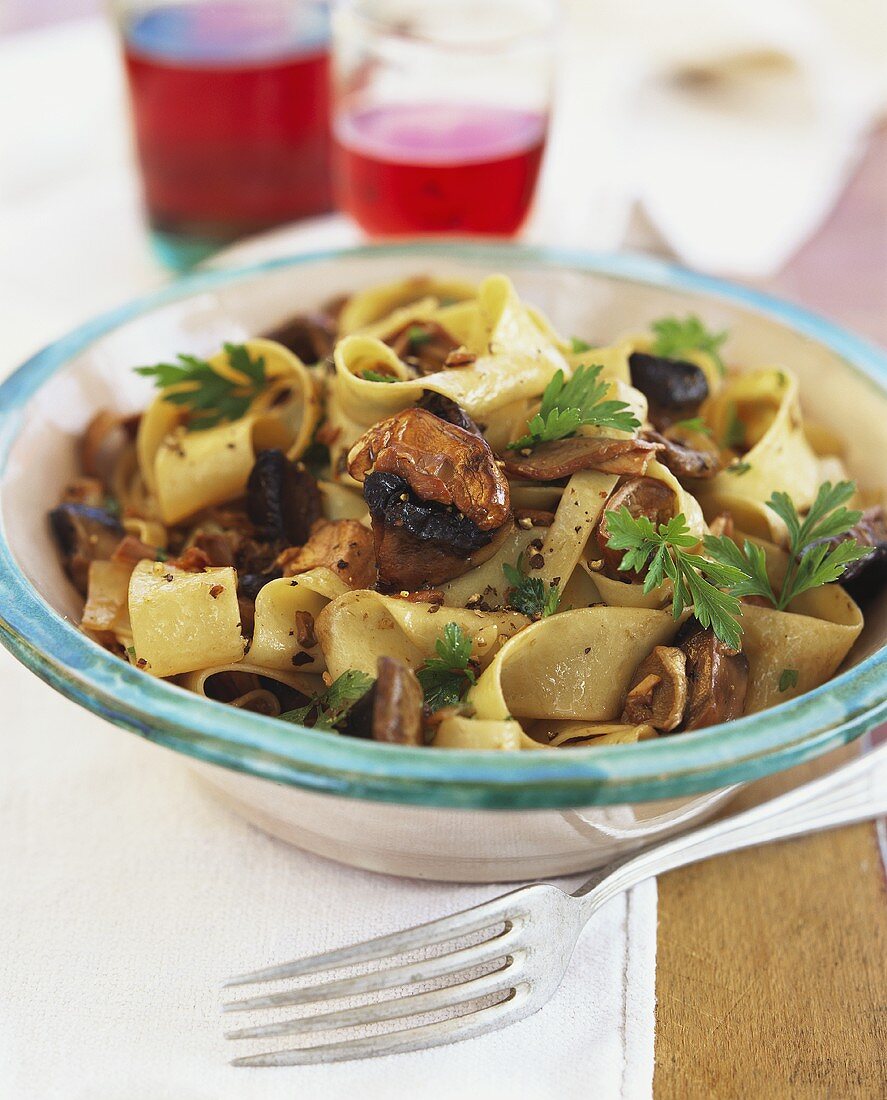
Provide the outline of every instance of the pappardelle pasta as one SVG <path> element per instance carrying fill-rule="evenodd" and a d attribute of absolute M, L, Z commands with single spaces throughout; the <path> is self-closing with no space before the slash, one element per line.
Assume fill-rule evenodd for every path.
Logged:
<path fill-rule="evenodd" d="M 135 368 L 157 387 L 153 400 L 139 417 L 98 413 L 81 440 L 82 476 L 69 486 L 49 519 L 69 576 L 84 597 L 82 630 L 141 670 L 217 701 L 326 732 L 418 746 L 528 750 L 631 743 L 726 722 L 804 693 L 833 676 L 864 626 L 859 604 L 883 579 L 887 542 L 883 509 L 845 477 L 837 441 L 801 414 L 797 379 L 786 365 L 739 369 L 721 359 L 727 334 L 711 332 L 698 318 L 660 318 L 647 331 L 606 347 L 562 335 L 499 274 L 474 285 L 424 276 L 365 290 L 216 354 Z"/>

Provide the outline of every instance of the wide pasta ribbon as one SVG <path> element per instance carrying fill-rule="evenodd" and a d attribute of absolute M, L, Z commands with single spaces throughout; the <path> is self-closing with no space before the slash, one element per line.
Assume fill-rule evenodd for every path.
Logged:
<path fill-rule="evenodd" d="M 259 337 L 245 342 L 251 358 L 264 357 L 268 384 L 243 418 L 205 430 L 188 432 L 183 428 L 184 413 L 181 407 L 165 400 L 162 394 L 155 399 L 141 419 L 137 443 L 139 467 L 145 486 L 155 496 L 160 517 L 166 523 L 176 523 L 204 508 L 230 500 L 243 494 L 258 451 L 278 447 L 296 459 L 307 447 L 320 414 L 320 398 L 310 373 L 298 358 L 281 345 Z M 238 378 L 229 366 L 227 352 L 220 352 L 208 361 L 219 375 Z"/>

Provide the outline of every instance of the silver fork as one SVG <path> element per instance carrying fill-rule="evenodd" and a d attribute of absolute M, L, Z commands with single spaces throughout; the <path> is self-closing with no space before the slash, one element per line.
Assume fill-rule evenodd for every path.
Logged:
<path fill-rule="evenodd" d="M 334 1062 L 426 1048 L 470 1038 L 511 1024 L 541 1009 L 559 986 L 579 935 L 594 913 L 613 897 L 650 877 L 715 855 L 887 815 L 887 749 L 887 744 L 827 775 L 758 806 L 625 857 L 602 870 L 571 895 L 550 884 L 528 885 L 459 913 L 389 935 L 239 976 L 224 984 L 232 986 L 296 977 L 307 979 L 336 969 L 379 963 L 363 973 L 224 1003 L 223 1012 L 310 1005 L 311 1014 L 231 1031 L 226 1038 L 251 1039 L 293 1035 L 303 1037 L 358 1027 L 359 1033 L 314 1045 L 238 1058 L 231 1064 L 245 1066 L 276 1066 Z M 390 998 L 324 1012 L 331 1002 L 391 990 L 398 991 Z M 404 957 L 448 944 L 447 951 L 404 961 Z M 366 1034 L 367 1029 L 392 1020 L 396 1026 L 387 1032 Z M 448 984 L 434 989 L 422 988 L 441 979 Z"/>

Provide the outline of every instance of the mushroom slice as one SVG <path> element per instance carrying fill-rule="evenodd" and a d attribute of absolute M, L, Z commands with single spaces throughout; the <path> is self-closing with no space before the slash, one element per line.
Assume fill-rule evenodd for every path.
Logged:
<path fill-rule="evenodd" d="M 301 545 L 309 539 L 312 526 L 322 515 L 322 501 L 316 480 L 301 462 L 291 462 L 282 451 L 274 449 L 259 452 L 247 483 L 247 512 L 261 540 L 282 542 L 291 545 Z"/>
<path fill-rule="evenodd" d="M 644 514 L 656 527 L 672 517 L 675 506 L 675 495 L 672 489 L 663 482 L 652 478 L 640 477 L 627 480 L 612 493 L 605 506 L 594 532 L 606 574 L 612 578 L 634 583 L 642 579 L 635 571 L 620 571 L 624 551 L 610 548 L 608 542 L 610 535 L 608 520 L 609 515 L 626 507 L 635 519 Z"/>
<path fill-rule="evenodd" d="M 110 559 L 125 532 L 119 520 L 102 509 L 83 505 L 66 503 L 58 506 L 49 513 L 50 527 L 62 554 L 66 571 L 81 594 L 85 596 L 87 592 L 89 564 L 93 561 Z"/>
<path fill-rule="evenodd" d="M 394 474 L 403 479 L 419 500 L 453 507 L 483 531 L 495 531 L 511 518 L 508 482 L 485 440 L 423 409 L 411 408 L 392 416 L 370 428 L 353 447 L 348 457 L 348 473 L 361 483 L 373 472 Z"/>
<path fill-rule="evenodd" d="M 742 715 L 748 686 L 749 664 L 745 655 L 730 648 L 716 638 L 712 630 L 704 628 L 695 619 L 691 619 L 680 629 L 675 643 L 686 655 L 686 675 L 688 683 L 688 695 L 683 730 L 693 730 L 732 720 Z"/>
<path fill-rule="evenodd" d="M 718 449 L 704 433 L 685 431 L 677 426 L 671 426 L 662 434 L 655 430 L 643 431 L 640 437 L 650 442 L 660 444 L 663 448 L 657 459 L 678 477 L 709 479 L 714 477 L 722 467 Z"/>
<path fill-rule="evenodd" d="M 677 728 L 683 719 L 687 698 L 686 655 L 680 648 L 657 645 L 648 657 L 639 665 L 634 674 L 632 684 L 627 694 L 620 722 L 632 725 L 648 724 L 663 732 L 669 732 Z"/>
<path fill-rule="evenodd" d="M 570 476 L 582 470 L 590 469 L 606 473 L 625 475 L 643 475 L 650 462 L 662 448 L 662 444 L 641 439 L 620 439 L 586 436 L 572 436 L 564 439 L 538 444 L 526 454 L 522 451 L 508 451 L 502 456 L 506 473 L 511 477 L 537 481 L 551 481 Z"/>
<path fill-rule="evenodd" d="M 316 363 L 332 355 L 338 332 L 338 316 L 346 299 L 342 297 L 331 300 L 316 311 L 295 316 L 266 334 L 265 338 L 275 341 L 294 353 L 303 363 L 310 364 Z"/>
<path fill-rule="evenodd" d="M 692 417 L 709 394 L 708 382 L 702 369 L 695 364 L 687 361 L 660 357 L 636 351 L 629 358 L 632 385 L 647 397 L 650 419 L 656 428 L 661 430 L 675 421 Z"/>
<path fill-rule="evenodd" d="M 373 551 L 373 534 L 361 522 L 351 519 L 333 521 L 319 520 L 313 526 L 310 537 L 304 546 L 285 549 L 278 557 L 274 565 L 281 569 L 283 577 L 290 577 L 318 567 L 326 567 L 352 588 L 369 588 L 376 582 L 376 569 Z"/>
<path fill-rule="evenodd" d="M 427 375 L 439 372 L 447 368 L 447 359 L 460 345 L 445 328 L 435 322 L 427 320 L 409 322 L 393 333 L 386 337 L 384 342 L 388 344 L 399 358 L 420 375 Z"/>
<path fill-rule="evenodd" d="M 840 578 L 841 585 L 845 587 L 854 600 L 864 602 L 879 592 L 887 578 L 887 524 L 882 506 L 878 505 L 864 511 L 858 523 L 845 535 L 825 540 L 830 545 L 836 545 L 851 537 L 863 547 L 872 547 L 872 552 L 866 557 L 850 563 Z"/>
<path fill-rule="evenodd" d="M 483 438 L 483 433 L 478 425 L 458 403 L 443 395 L 432 391 L 425 391 L 417 407 L 423 409 L 444 420 L 459 427 L 475 436 Z"/>
<path fill-rule="evenodd" d="M 374 740 L 402 744 L 421 745 L 423 741 L 422 724 L 423 702 L 423 690 L 415 674 L 404 662 L 383 655 L 377 661 L 377 678 L 374 687 L 371 733 Z"/>

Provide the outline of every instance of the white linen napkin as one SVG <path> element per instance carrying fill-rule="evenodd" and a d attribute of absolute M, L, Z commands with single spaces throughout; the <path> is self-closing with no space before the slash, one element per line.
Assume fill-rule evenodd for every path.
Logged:
<path fill-rule="evenodd" d="M 446 914 L 496 895 L 509 887 L 452 885 L 409 881 L 361 872 L 298 851 L 245 824 L 211 797 L 176 756 L 100 721 L 57 695 L 0 650 L 0 698 L 4 699 L 0 812 L 0 1092 L 5 1100 L 164 1100 L 389 1097 L 395 1094 L 438 1100 L 483 1095 L 490 1100 L 520 1096 L 572 1100 L 592 1094 L 605 1100 L 635 1100 L 652 1095 L 656 885 L 646 884 L 602 910 L 584 932 L 561 989 L 543 1011 L 501 1032 L 435 1050 L 328 1066 L 269 1069 L 232 1068 L 226 1059 L 263 1046 L 223 1042 L 218 983 L 230 974 L 344 944 Z"/>

